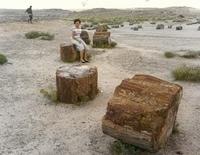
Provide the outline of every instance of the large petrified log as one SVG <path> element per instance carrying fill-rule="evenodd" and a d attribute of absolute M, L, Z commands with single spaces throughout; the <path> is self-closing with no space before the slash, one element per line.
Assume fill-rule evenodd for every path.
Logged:
<path fill-rule="evenodd" d="M 58 69 L 56 73 L 56 74 L 57 96 L 59 101 L 67 103 L 72 103 L 74 104 L 83 101 L 87 100 L 92 99 L 97 95 L 98 91 L 98 83 L 97 85 L 98 77 L 97 69 L 96 67 L 92 67 L 85 65 L 74 65 L 72 66 L 63 66 Z"/>
<path fill-rule="evenodd" d="M 110 46 L 111 40 L 110 36 L 110 32 L 95 32 L 93 36 L 93 47 L 106 47 Z"/>
<path fill-rule="evenodd" d="M 102 129 L 104 133 L 121 140 L 126 143 L 132 144 L 134 145 L 153 152 L 157 151 L 161 148 L 166 144 L 167 140 L 171 133 L 174 126 L 179 105 L 182 95 L 182 87 L 178 85 L 167 82 L 149 75 L 137 75 L 130 79 L 126 79 L 118 86 L 116 88 L 113 96 L 108 103 L 107 112 L 103 119 L 102 124 Z"/>
<path fill-rule="evenodd" d="M 84 42 L 88 45 L 89 45 L 91 41 L 90 40 L 89 35 L 87 31 L 82 31 L 80 35 Z"/>

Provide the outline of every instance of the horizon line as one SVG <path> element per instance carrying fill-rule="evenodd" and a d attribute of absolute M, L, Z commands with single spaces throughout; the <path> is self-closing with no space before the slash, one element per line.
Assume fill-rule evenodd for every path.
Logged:
<path fill-rule="evenodd" d="M 169 6 L 167 7 L 141 7 L 125 8 L 116 8 L 110 7 L 106 8 L 108 7 L 103 8 L 105 7 L 101 7 L 85 8 L 75 8 L 71 9 L 55 8 L 37 8 L 32 10 L 61 10 L 76 11 L 81 11 L 95 9 L 117 9 L 122 10 L 137 9 L 158 9 L 173 8 L 185 8 L 183 7 L 195 9 L 200 9 L 200 8 L 198 8 L 187 6 Z M 0 10 L 23 10 L 27 8 L 22 9 L 24 8 L 0 8 Z"/>

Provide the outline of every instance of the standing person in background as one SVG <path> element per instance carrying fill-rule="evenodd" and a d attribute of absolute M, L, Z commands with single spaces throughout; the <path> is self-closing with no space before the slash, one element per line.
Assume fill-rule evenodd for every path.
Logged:
<path fill-rule="evenodd" d="M 32 7 L 31 5 L 25 12 L 29 15 L 28 23 L 32 23 L 33 16 Z"/>

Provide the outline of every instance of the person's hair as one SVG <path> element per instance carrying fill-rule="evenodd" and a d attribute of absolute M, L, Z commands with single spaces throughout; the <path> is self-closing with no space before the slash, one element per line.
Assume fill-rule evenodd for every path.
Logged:
<path fill-rule="evenodd" d="M 74 22 L 74 24 L 77 22 L 81 23 L 81 20 L 79 19 L 75 19 Z"/>

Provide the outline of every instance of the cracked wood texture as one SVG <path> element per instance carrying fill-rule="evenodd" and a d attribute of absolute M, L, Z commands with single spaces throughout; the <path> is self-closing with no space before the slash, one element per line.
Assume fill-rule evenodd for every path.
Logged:
<path fill-rule="evenodd" d="M 103 118 L 102 125 L 102 129 L 104 133 L 121 140 L 126 143 L 132 144 L 141 148 L 154 152 L 158 151 L 160 148 L 164 147 L 171 133 L 174 126 L 178 109 L 182 95 L 182 87 L 176 84 L 170 83 L 152 76 L 146 75 L 137 75 L 132 78 L 123 80 L 121 84 L 116 87 L 113 97 L 109 100 L 106 114 Z"/>

